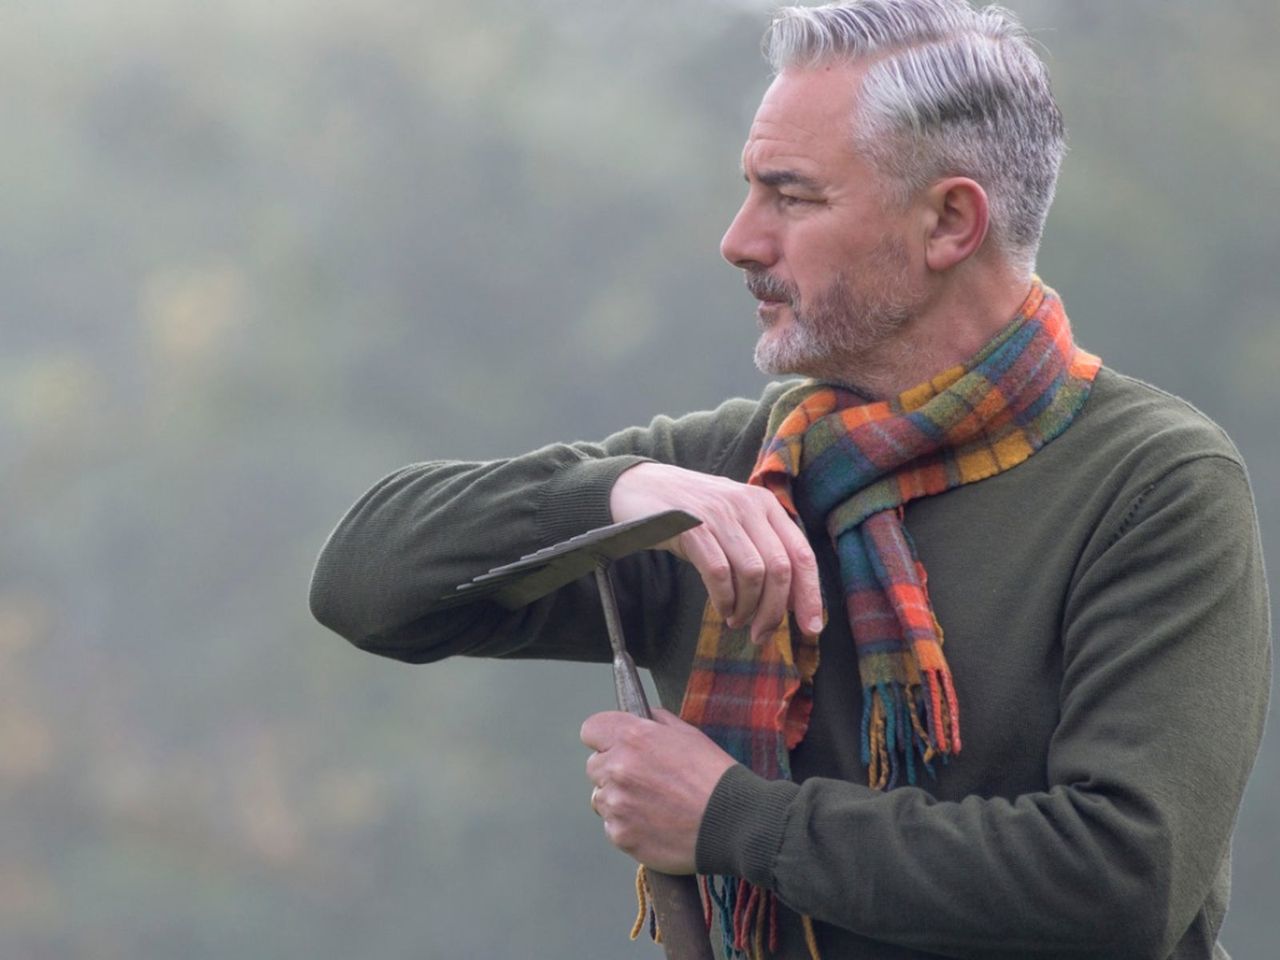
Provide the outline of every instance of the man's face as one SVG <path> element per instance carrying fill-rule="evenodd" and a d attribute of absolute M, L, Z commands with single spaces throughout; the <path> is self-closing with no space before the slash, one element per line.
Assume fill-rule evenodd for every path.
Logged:
<path fill-rule="evenodd" d="M 750 130 L 742 161 L 749 188 L 746 200 L 721 242 L 722 256 L 746 271 L 749 290 L 761 301 L 758 314 L 762 333 L 756 349 L 756 364 L 766 373 L 797 373 L 857 385 L 869 360 L 892 348 L 926 297 L 922 253 L 912 250 L 909 214 L 894 207 L 888 183 L 852 147 L 852 125 L 861 70 L 847 65 L 781 73 L 767 91 Z"/>

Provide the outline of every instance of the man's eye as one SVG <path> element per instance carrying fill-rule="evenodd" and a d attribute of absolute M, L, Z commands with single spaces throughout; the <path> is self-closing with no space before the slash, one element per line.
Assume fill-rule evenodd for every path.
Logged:
<path fill-rule="evenodd" d="M 818 202 L 808 198 L 782 194 L 779 197 L 779 202 L 783 207 L 806 205 Z"/>

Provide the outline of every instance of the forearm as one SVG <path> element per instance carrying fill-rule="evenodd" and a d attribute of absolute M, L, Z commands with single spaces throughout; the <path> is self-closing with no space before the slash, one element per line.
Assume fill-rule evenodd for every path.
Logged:
<path fill-rule="evenodd" d="M 746 450 L 744 470 L 748 469 L 769 407 L 750 401 L 731 401 L 714 410 L 674 420 L 660 416 L 647 427 L 622 430 L 602 442 L 553 445 L 516 458 L 481 463 L 435 462 L 410 465 L 381 480 L 348 511 L 327 540 L 316 566 L 311 589 L 311 609 L 318 620 L 364 649 L 406 660 L 425 661 L 459 653 L 490 656 L 594 657 L 605 649 L 584 636 L 583 614 L 592 609 L 590 628 L 595 627 L 594 594 L 591 586 L 573 585 L 523 611 L 509 613 L 485 603 L 423 616 L 434 600 L 488 569 L 613 520 L 608 500 L 617 476 L 647 459 L 715 473 L 735 451 Z M 631 558 L 617 572 L 622 580 L 660 593 L 668 577 L 650 556 Z M 619 589 L 624 615 L 642 616 L 634 606 L 662 598 Z M 652 610 L 642 617 L 652 623 Z"/>
<path fill-rule="evenodd" d="M 429 660 L 455 653 L 467 653 L 468 636 L 473 646 L 495 629 L 506 614 L 486 603 L 442 612 L 424 620 L 424 613 L 433 601 L 490 568 L 609 521 L 608 496 L 614 477 L 643 458 L 633 455 L 608 456 L 601 448 L 559 445 L 509 460 L 479 463 L 441 462 L 410 465 L 381 480 L 350 509 L 329 537 L 317 562 L 311 588 L 311 609 L 318 620 L 362 648 L 406 659 Z"/>
<path fill-rule="evenodd" d="M 793 909 L 865 937 L 942 956 L 967 957 L 1166 957 L 1160 922 L 1169 885 L 1159 824 L 1101 797 L 1066 787 L 1009 800 L 972 797 L 958 803 L 940 803 L 918 788 L 905 788 L 882 794 L 860 785 L 816 778 L 801 784 L 763 781 L 738 766 L 721 779 L 707 812 L 697 847 L 698 872 L 735 874 L 776 893 Z"/>

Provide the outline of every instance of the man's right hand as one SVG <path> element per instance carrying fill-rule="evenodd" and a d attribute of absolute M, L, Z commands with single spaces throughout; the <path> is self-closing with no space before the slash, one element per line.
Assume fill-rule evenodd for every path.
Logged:
<path fill-rule="evenodd" d="M 761 643 L 770 636 L 790 610 L 794 610 L 798 626 L 807 634 L 816 636 L 823 627 L 823 608 L 816 560 L 804 533 L 767 489 L 666 464 L 641 463 L 621 473 L 612 489 L 610 506 L 614 522 L 626 522 L 665 510 L 681 509 L 699 518 L 703 524 L 659 545 L 694 565 L 707 588 L 711 601 L 730 627 L 738 628 L 750 622 L 752 642 Z"/>

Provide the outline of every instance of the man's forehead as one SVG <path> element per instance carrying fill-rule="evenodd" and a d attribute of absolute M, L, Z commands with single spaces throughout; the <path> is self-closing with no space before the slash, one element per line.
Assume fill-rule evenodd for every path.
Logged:
<path fill-rule="evenodd" d="M 790 124 L 809 126 L 849 116 L 855 106 L 858 89 L 866 68 L 862 64 L 841 63 L 809 68 L 787 68 L 778 74 L 764 93 L 753 123 Z"/>
<path fill-rule="evenodd" d="M 749 174 L 762 164 L 772 167 L 780 163 L 803 174 L 806 165 L 823 162 L 847 150 L 849 129 L 853 119 L 858 83 L 863 71 L 851 65 L 842 65 L 801 70 L 788 69 L 778 75 L 765 93 L 751 125 L 741 159 L 743 171 Z"/>

